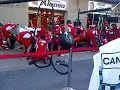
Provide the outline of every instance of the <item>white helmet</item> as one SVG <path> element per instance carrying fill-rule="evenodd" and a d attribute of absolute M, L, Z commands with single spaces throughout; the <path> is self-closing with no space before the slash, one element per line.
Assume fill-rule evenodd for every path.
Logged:
<path fill-rule="evenodd" d="M 31 37 L 32 36 L 28 33 L 27 33 L 22 37 L 26 39 L 27 39 Z"/>

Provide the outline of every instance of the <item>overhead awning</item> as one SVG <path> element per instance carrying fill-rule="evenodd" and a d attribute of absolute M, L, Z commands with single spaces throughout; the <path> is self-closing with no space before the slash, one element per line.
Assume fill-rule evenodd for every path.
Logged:
<path fill-rule="evenodd" d="M 95 1 L 100 1 L 101 2 L 102 1 L 103 2 L 116 4 L 120 2 L 120 0 L 97 0 Z"/>

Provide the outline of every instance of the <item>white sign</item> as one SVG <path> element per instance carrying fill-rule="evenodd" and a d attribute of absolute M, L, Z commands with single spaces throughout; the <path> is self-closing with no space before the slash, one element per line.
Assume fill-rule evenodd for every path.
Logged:
<path fill-rule="evenodd" d="M 88 3 L 88 10 L 92 10 L 101 9 L 108 8 L 112 8 L 112 6 L 113 5 L 100 2 L 90 1 Z M 93 12 L 97 14 L 98 13 L 98 14 L 101 13 L 101 14 L 106 12 L 104 10 L 103 12 Z M 111 13 L 110 11 L 109 13 Z"/>
<path fill-rule="evenodd" d="M 55 10 L 62 10 L 66 11 L 67 9 L 67 2 L 59 0 L 52 0 L 54 1 L 49 0 L 51 1 L 49 3 L 48 0 L 44 0 L 41 6 L 39 7 L 41 8 L 48 9 L 52 9 L 52 5 L 53 6 Z M 42 1 L 31 1 L 33 2 L 29 2 L 29 7 L 34 7 L 38 8 L 41 2 Z"/>
<path fill-rule="evenodd" d="M 103 53 L 102 55 L 101 64 L 102 62 L 102 67 L 105 68 L 113 68 L 120 67 L 120 52 L 115 52 L 117 53 Z"/>
<path fill-rule="evenodd" d="M 120 90 L 120 47 L 119 49 L 120 38 L 115 40 L 114 40 L 110 42 L 99 48 L 100 50 L 100 52 L 95 55 L 94 55 L 93 59 L 94 57 L 94 66 L 93 73 L 92 73 L 90 82 L 88 90 Z M 112 89 L 113 88 L 115 89 Z"/>

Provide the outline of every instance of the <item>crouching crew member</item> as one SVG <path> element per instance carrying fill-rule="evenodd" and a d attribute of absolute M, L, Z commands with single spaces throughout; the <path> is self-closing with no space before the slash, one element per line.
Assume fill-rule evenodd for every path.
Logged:
<path fill-rule="evenodd" d="M 90 26 L 87 31 L 86 34 L 86 39 L 88 48 L 90 46 L 90 42 L 92 42 L 92 47 L 96 47 L 96 40 L 95 33 L 96 35 L 95 27 L 97 26 L 93 25 L 90 25 Z"/>
<path fill-rule="evenodd" d="M 8 49 L 8 47 L 3 44 L 5 43 L 2 43 L 4 40 L 7 41 L 9 48 L 14 48 L 15 40 L 16 42 L 14 34 L 12 33 L 14 29 L 15 30 L 17 28 L 18 24 L 13 24 L 9 23 L 11 24 L 6 24 L 2 26 L 1 25 L 0 31 L 0 35 L 1 39 L 0 42 L 0 46 L 5 49 Z"/>
<path fill-rule="evenodd" d="M 78 26 L 74 27 L 76 28 L 76 34 L 75 43 L 79 43 L 84 40 L 85 40 L 86 36 L 85 35 L 86 31 L 85 30 L 82 26 Z"/>
<path fill-rule="evenodd" d="M 48 44 L 45 39 L 45 36 L 44 35 L 40 35 L 42 36 L 36 39 L 35 49 L 35 52 L 40 52 L 44 53 L 44 52 L 48 51 Z M 47 58 L 46 55 L 41 55 L 37 56 L 33 56 L 32 59 L 33 60 L 39 60 L 41 58 L 45 58 L 43 57 Z"/>
<path fill-rule="evenodd" d="M 46 29 L 42 26 L 38 26 L 36 27 L 35 36 L 38 37 L 39 37 L 43 35 L 47 34 L 47 33 Z"/>
<path fill-rule="evenodd" d="M 108 41 L 113 41 L 111 40 L 117 39 L 119 33 L 119 29 L 118 31 L 116 24 L 112 24 L 112 26 L 111 24 L 112 28 L 107 30 L 106 31 L 107 36 L 106 34 Z"/>
<path fill-rule="evenodd" d="M 25 32 L 21 32 L 16 36 L 16 40 L 23 46 L 23 50 L 25 54 L 26 53 L 30 52 L 33 40 L 34 40 L 34 38 L 32 34 L 32 32 L 26 31 Z"/>
<path fill-rule="evenodd" d="M 38 26 L 36 29 L 36 35 L 35 33 L 36 38 L 39 38 L 44 35 L 45 36 L 45 40 L 46 40 L 48 44 L 49 42 L 49 50 L 51 47 L 51 43 L 52 41 L 51 36 L 51 32 L 49 30 L 49 32 L 42 26 Z"/>

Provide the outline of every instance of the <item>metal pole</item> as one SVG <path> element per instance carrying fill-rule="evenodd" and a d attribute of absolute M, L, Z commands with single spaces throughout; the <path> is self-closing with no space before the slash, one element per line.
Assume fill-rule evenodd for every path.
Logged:
<path fill-rule="evenodd" d="M 116 6 L 112 8 L 112 11 L 118 6 L 120 5 L 120 1 Z"/>
<path fill-rule="evenodd" d="M 72 88 L 71 85 L 71 75 L 72 71 L 71 73 L 72 69 L 72 48 L 70 48 L 69 51 L 69 62 L 68 66 L 69 64 L 68 71 L 68 76 L 67 83 L 67 87 L 66 87 L 61 90 L 76 90 Z"/>
<path fill-rule="evenodd" d="M 68 76 L 67 87 L 71 87 L 71 76 L 72 64 L 72 48 L 70 48 L 69 51 L 69 63 L 68 72 Z"/>
<path fill-rule="evenodd" d="M 79 15 L 80 10 L 79 8 L 78 13 L 77 24 L 78 26 L 80 24 L 79 21 L 80 16 Z"/>
<path fill-rule="evenodd" d="M 39 15 L 41 7 L 41 6 L 44 2 L 44 0 L 42 0 L 40 4 L 39 5 L 36 17 L 36 23 L 38 26 L 38 22 L 37 24 Z M 34 26 L 35 30 L 33 34 L 35 37 L 36 31 L 36 26 L 35 28 Z"/>
<path fill-rule="evenodd" d="M 93 12 L 92 24 L 93 26 L 94 22 L 94 14 Z"/>
<path fill-rule="evenodd" d="M 101 30 L 101 16 L 99 16 L 98 28 Z"/>
<path fill-rule="evenodd" d="M 52 21 L 52 40 L 51 47 L 51 51 L 55 50 L 54 49 L 54 41 L 53 43 L 54 39 L 54 7 L 52 5 L 52 14 L 53 12 Z M 51 60 L 53 60 L 53 55 L 51 55 Z M 50 2 L 50 0 L 47 1 Z"/>

